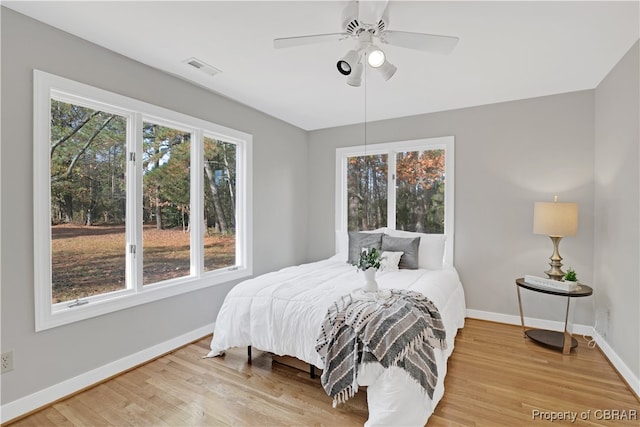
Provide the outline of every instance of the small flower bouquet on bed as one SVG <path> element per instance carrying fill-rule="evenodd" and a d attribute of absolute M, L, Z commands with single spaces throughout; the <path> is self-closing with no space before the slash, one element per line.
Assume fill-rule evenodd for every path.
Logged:
<path fill-rule="evenodd" d="M 358 262 L 353 264 L 359 270 L 365 271 L 371 268 L 378 270 L 381 266 L 382 256 L 380 251 L 374 247 L 375 248 L 363 248 L 359 258 Z"/>
<path fill-rule="evenodd" d="M 379 289 L 375 278 L 376 271 L 381 267 L 382 255 L 378 249 L 374 248 L 363 248 L 358 262 L 353 264 L 360 270 L 364 271 L 365 280 L 365 284 L 362 289 L 366 292 L 375 292 Z"/>

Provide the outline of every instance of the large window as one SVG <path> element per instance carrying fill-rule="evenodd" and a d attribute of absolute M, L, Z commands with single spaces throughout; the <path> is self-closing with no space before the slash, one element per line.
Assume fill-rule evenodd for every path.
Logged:
<path fill-rule="evenodd" d="M 34 204 L 36 329 L 40 330 L 251 275 L 250 193 L 251 135 L 45 73 L 34 71 Z"/>
<path fill-rule="evenodd" d="M 400 230 L 452 236 L 453 230 L 453 136 L 428 139 L 342 148 L 336 150 L 336 226 L 339 231 L 358 231 L 371 230 L 384 227 Z"/>

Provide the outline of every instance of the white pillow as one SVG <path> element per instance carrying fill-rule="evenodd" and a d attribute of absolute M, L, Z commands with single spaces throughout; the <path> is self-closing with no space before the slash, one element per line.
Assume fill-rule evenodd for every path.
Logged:
<path fill-rule="evenodd" d="M 382 256 L 381 265 L 381 270 L 386 271 L 399 271 L 399 265 L 400 259 L 404 253 L 401 251 L 397 252 L 387 251 L 383 251 L 381 255 Z"/>
<path fill-rule="evenodd" d="M 440 269 L 443 267 L 446 239 L 446 235 L 426 235 L 426 237 L 421 238 L 421 252 L 426 252 L 423 259 L 419 260 L 419 263 L 424 263 L 424 268 L 431 269 Z"/>
<path fill-rule="evenodd" d="M 387 234 L 394 237 L 413 237 L 420 236 L 420 241 L 418 257 L 418 266 L 422 269 L 441 269 L 443 265 L 445 246 L 446 240 L 446 236 L 442 234 L 428 234 L 413 232 L 388 229 Z"/>

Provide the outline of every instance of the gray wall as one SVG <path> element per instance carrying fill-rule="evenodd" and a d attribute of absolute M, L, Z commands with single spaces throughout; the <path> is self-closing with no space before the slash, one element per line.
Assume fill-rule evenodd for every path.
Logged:
<path fill-rule="evenodd" d="M 34 333 L 32 160 L 33 94 L 32 72 L 35 68 L 246 132 L 254 135 L 254 216 L 254 272 L 258 274 L 306 260 L 307 180 L 307 136 L 304 131 L 220 96 L 209 93 L 195 86 L 6 9 L 2 7 L 2 109 L 1 220 L 2 248 L 1 349 L 14 349 L 15 370 L 2 375 L 2 404 L 6 403 L 191 331 L 213 322 L 223 298 L 231 287 L 231 283 L 155 302 L 39 333 Z"/>
<path fill-rule="evenodd" d="M 597 285 L 595 297 L 598 316 L 596 327 L 618 355 L 633 372 L 636 378 L 640 378 L 640 180 L 639 168 L 640 122 L 639 45 L 637 41 L 634 46 L 600 84 L 595 91 L 595 196 L 594 275 Z"/>
<path fill-rule="evenodd" d="M 549 237 L 532 234 L 533 206 L 535 201 L 551 201 L 555 193 L 561 200 L 579 203 L 579 230 L 576 236 L 563 239 L 559 248 L 565 265 L 574 267 L 584 283 L 593 283 L 593 179 L 594 145 L 593 126 L 594 106 L 593 91 L 578 92 L 396 119 L 367 124 L 368 143 L 398 141 L 448 135 L 455 136 L 455 246 L 454 263 L 461 276 L 469 309 L 512 315 L 519 314 L 514 279 L 525 274 L 544 276 L 553 248 Z M 335 147 L 363 144 L 363 125 L 312 131 L 309 138 L 309 193 L 314 195 L 309 201 L 309 257 L 315 260 L 330 255 L 334 248 L 334 211 Z M 564 300 L 550 296 L 524 292 L 525 315 L 549 320 L 564 321 Z M 589 297 L 575 303 L 575 323 L 593 325 L 593 302 Z"/>
<path fill-rule="evenodd" d="M 36 334 L 34 330 L 32 223 L 32 73 L 33 67 L 254 134 L 254 269 L 256 274 L 331 255 L 334 248 L 335 147 L 363 144 L 363 125 L 305 132 L 249 108 L 74 37 L 2 8 L 2 110 L 1 217 L 2 349 L 15 349 L 16 370 L 1 377 L 3 404 L 213 322 L 220 303 L 232 283 L 140 306 Z M 394 141 L 448 135 L 455 136 L 456 206 L 455 264 L 461 274 L 469 309 L 513 315 L 518 314 L 514 278 L 526 274 L 543 275 L 553 248 L 548 237 L 532 235 L 533 202 L 549 200 L 557 193 L 562 201 L 574 201 L 581 205 L 578 236 L 563 239 L 560 249 L 565 265 L 575 267 L 582 282 L 593 284 L 597 295 L 576 302 L 575 323 L 593 325 L 595 308 L 611 310 L 607 340 L 634 373 L 638 375 L 638 282 L 638 99 L 628 95 L 638 94 L 638 44 L 597 89 L 372 123 L 367 128 L 369 143 Z M 527 316 L 562 321 L 563 302 L 543 295 L 524 294 Z M 631 337 L 629 325 L 637 327 Z"/>

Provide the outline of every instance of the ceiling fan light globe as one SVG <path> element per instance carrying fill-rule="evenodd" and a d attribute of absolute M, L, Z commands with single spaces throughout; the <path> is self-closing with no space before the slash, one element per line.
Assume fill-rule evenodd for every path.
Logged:
<path fill-rule="evenodd" d="M 346 76 L 350 75 L 352 70 L 350 65 L 345 61 L 340 59 L 337 63 L 337 68 L 340 73 Z"/>
<path fill-rule="evenodd" d="M 374 68 L 378 68 L 382 66 L 385 62 L 385 55 L 383 51 L 379 49 L 374 49 L 369 52 L 368 58 L 367 56 L 367 61 L 370 66 Z"/>
<path fill-rule="evenodd" d="M 358 63 L 353 69 L 353 72 L 348 76 L 347 81 L 346 81 L 348 85 L 355 87 L 359 87 L 361 84 L 361 79 L 363 70 L 363 66 L 362 63 Z"/>
<path fill-rule="evenodd" d="M 378 69 L 379 72 L 385 81 L 387 81 L 394 75 L 398 68 L 386 60 Z"/>
<path fill-rule="evenodd" d="M 349 50 L 337 63 L 337 67 L 339 72 L 344 75 L 348 76 L 359 61 L 359 53 L 354 50 Z"/>

